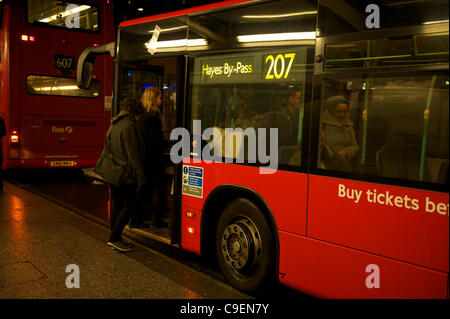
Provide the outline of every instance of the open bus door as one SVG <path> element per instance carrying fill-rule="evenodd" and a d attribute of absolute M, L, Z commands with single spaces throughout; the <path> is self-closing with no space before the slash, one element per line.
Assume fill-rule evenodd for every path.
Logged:
<path fill-rule="evenodd" d="M 115 72 L 115 91 L 117 96 L 113 102 L 112 117 L 119 113 L 120 101 L 127 97 L 141 97 L 146 88 L 154 86 L 160 89 L 162 93 L 162 101 L 161 108 L 163 135 L 168 142 L 168 146 L 164 153 L 165 165 L 165 182 L 164 193 L 161 200 L 166 204 L 162 214 L 163 220 L 168 223 L 168 227 L 146 229 L 126 228 L 130 231 L 170 244 L 178 244 L 180 219 L 178 213 L 180 209 L 181 198 L 175 194 L 180 194 L 178 182 L 181 169 L 181 164 L 177 165 L 173 164 L 170 159 L 170 134 L 172 129 L 182 125 L 183 108 L 177 106 L 183 99 L 183 78 L 180 71 L 184 69 L 184 57 L 175 57 L 151 59 L 122 63 L 116 63 Z M 78 64 L 77 77 L 77 85 L 81 88 L 90 88 L 94 62 L 97 55 L 109 53 L 114 57 L 114 51 L 115 43 L 110 43 L 102 46 L 86 48 L 80 56 Z M 155 190 L 154 197 L 159 196 Z"/>
<path fill-rule="evenodd" d="M 153 195 L 153 207 L 149 210 L 145 211 L 146 216 L 151 215 L 152 209 L 156 209 L 155 204 L 157 200 L 162 201 L 161 210 L 163 220 L 168 223 L 168 227 L 144 229 L 132 229 L 133 232 L 137 232 L 163 242 L 173 244 L 178 242 L 178 232 L 179 218 L 177 218 L 178 204 L 177 193 L 177 165 L 172 163 L 170 159 L 170 134 L 172 130 L 179 125 L 181 115 L 177 107 L 177 93 L 179 74 L 178 70 L 183 58 L 169 57 L 170 58 L 152 59 L 122 63 L 119 66 L 118 92 L 119 102 L 123 99 L 130 96 L 140 98 L 147 87 L 155 87 L 161 90 L 162 96 L 162 102 L 160 107 L 163 133 L 164 139 L 169 142 L 167 147 L 164 151 L 165 172 L 161 181 L 163 185 L 161 192 L 158 192 L 156 186 Z"/>

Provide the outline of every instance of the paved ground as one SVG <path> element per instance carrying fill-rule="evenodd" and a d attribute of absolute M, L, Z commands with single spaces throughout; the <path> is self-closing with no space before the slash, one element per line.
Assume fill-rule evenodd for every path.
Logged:
<path fill-rule="evenodd" d="M 136 298 L 187 299 L 208 298 L 240 299 L 250 297 L 221 282 L 141 245 L 137 245 L 131 253 L 123 254 L 113 250 L 105 244 L 110 232 L 105 228 L 55 204 L 6 182 L 4 190 L 0 195 L 0 298 Z M 73 284 L 77 281 L 72 279 L 76 273 L 71 269 L 65 270 L 68 265 L 78 266 L 80 288 L 67 288 L 66 281 Z"/>

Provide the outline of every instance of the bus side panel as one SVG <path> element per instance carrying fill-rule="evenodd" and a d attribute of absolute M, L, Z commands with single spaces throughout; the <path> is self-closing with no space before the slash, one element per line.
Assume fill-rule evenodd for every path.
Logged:
<path fill-rule="evenodd" d="M 93 158 L 93 154 L 99 157 L 99 152 L 97 147 L 70 147 L 70 152 L 63 149 L 61 151 L 55 152 L 55 147 L 34 147 L 30 148 L 26 147 L 21 147 L 21 156 L 20 160 L 10 160 L 6 159 L 6 168 L 33 168 L 35 169 L 40 168 L 65 167 L 91 167 L 95 166 L 97 161 Z"/>
<path fill-rule="evenodd" d="M 9 1 L 10 14 L 10 20 L 6 21 L 9 32 L 8 36 L 9 52 L 9 59 L 8 64 L 9 78 L 5 79 L 8 83 L 6 89 L 9 93 L 9 102 L 7 111 L 7 128 L 10 132 L 14 130 L 20 131 L 20 112 L 21 100 L 24 90 L 24 84 L 20 80 L 20 75 L 23 69 L 22 68 L 23 57 L 21 47 L 21 37 L 24 20 L 14 21 L 13 18 L 20 15 L 21 11 L 20 6 L 21 1 Z M 8 142 L 8 153 L 5 154 L 5 157 L 14 160 L 19 158 L 20 142 L 13 144 Z"/>
<path fill-rule="evenodd" d="M 299 289 L 305 293 L 325 298 L 443 298 L 447 298 L 448 274 L 443 273 L 421 267 L 344 247 L 311 239 L 286 232 L 280 232 L 280 279 L 281 283 Z"/>
<path fill-rule="evenodd" d="M 309 189 L 308 236 L 313 238 L 354 248 L 445 272 L 449 270 L 449 194 L 378 184 L 311 175 Z"/>
<path fill-rule="evenodd" d="M 201 198 L 187 195 L 184 191 L 182 197 L 182 247 L 193 247 L 194 251 L 200 251 L 200 238 L 199 229 L 195 229 L 193 234 L 188 232 L 187 225 L 200 225 L 201 217 L 201 212 L 206 199 L 213 190 L 222 185 L 231 185 L 249 189 L 264 199 L 273 215 L 277 229 L 302 235 L 306 235 L 307 175 L 294 172 L 290 172 L 278 170 L 273 174 L 260 174 L 259 167 L 254 167 L 234 164 L 220 163 L 209 164 L 204 162 L 201 163 L 189 164 L 185 162 L 185 166 L 203 167 L 203 194 Z M 185 216 L 185 211 L 189 209 L 196 209 L 196 221 Z"/>
<path fill-rule="evenodd" d="M 3 12 L 3 27 L 0 26 L 1 31 L 0 32 L 0 115 L 5 121 L 7 132 L 9 132 L 9 122 L 8 118 L 9 100 L 10 99 L 9 92 L 9 46 L 9 33 L 10 11 L 10 5 L 5 5 Z M 7 137 L 3 138 L 2 149 L 0 152 L 3 157 L 7 157 L 8 151 L 9 153 L 8 146 Z M 5 165 L 4 160 L 3 162 L 3 168 Z"/>

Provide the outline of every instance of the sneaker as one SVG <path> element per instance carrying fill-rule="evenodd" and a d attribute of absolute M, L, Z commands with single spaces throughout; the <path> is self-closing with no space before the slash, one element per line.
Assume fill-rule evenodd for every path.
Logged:
<path fill-rule="evenodd" d="M 168 223 L 160 219 L 155 219 L 157 220 L 152 220 L 150 224 L 150 227 L 153 228 L 163 228 L 168 227 Z"/>
<path fill-rule="evenodd" d="M 111 246 L 113 248 L 121 252 L 127 252 L 131 251 L 131 248 L 129 247 L 127 247 L 120 241 L 116 242 L 108 242 L 107 245 Z"/>
<path fill-rule="evenodd" d="M 119 241 L 123 243 L 122 244 L 126 247 L 130 248 L 134 246 L 135 245 L 131 242 L 127 241 L 123 239 L 122 239 Z"/>

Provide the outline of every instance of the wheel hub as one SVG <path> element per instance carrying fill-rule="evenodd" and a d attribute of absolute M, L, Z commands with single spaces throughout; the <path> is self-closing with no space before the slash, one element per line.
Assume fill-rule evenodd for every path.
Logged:
<path fill-rule="evenodd" d="M 248 219 L 241 219 L 233 222 L 225 228 L 222 238 L 222 253 L 227 264 L 232 268 L 241 273 L 251 269 L 259 262 L 261 251 L 261 243 L 259 234 L 255 225 Z"/>

